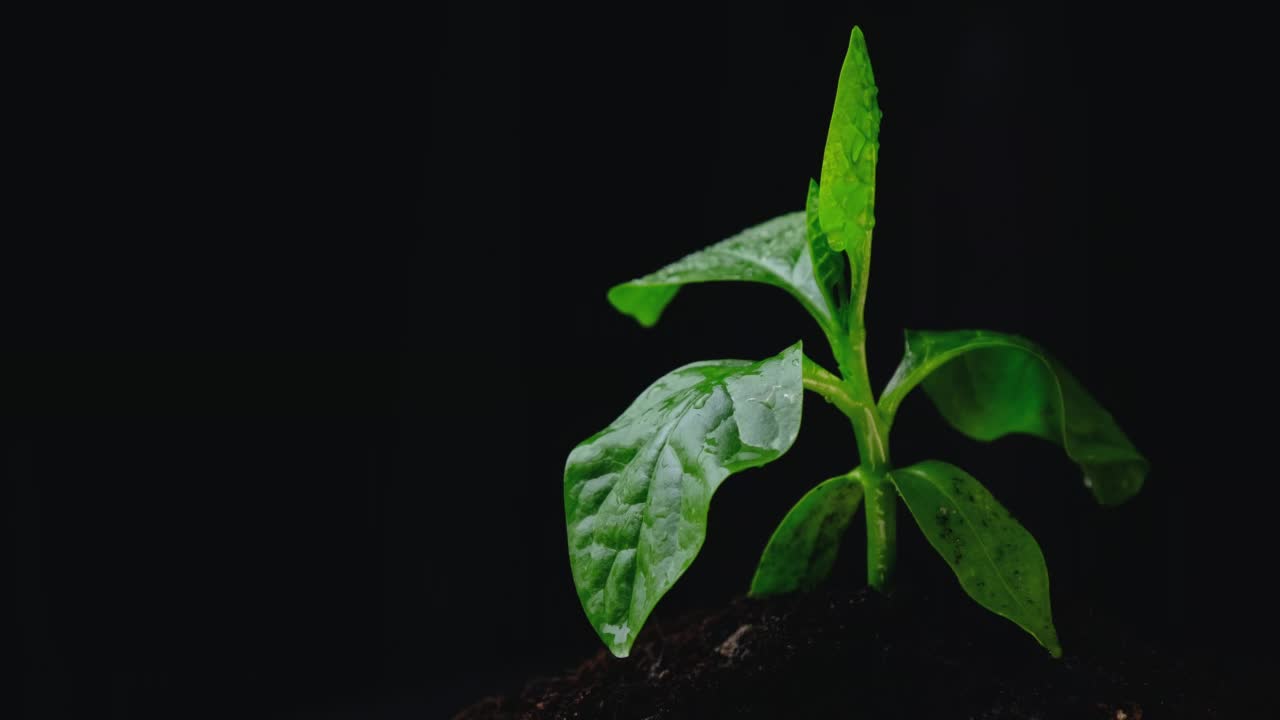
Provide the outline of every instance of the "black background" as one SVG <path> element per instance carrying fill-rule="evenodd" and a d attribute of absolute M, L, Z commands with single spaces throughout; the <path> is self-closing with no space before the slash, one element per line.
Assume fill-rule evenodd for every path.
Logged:
<path fill-rule="evenodd" d="M 895 461 L 947 458 L 981 478 L 1039 539 L 1050 564 L 1057 612 L 1098 613 L 1251 677 L 1274 665 L 1273 521 L 1280 498 L 1265 463 L 1270 421 L 1249 419 L 1268 389 L 1266 293 L 1247 250 L 1268 236 L 1252 224 L 1249 168 L 1263 164 L 1248 138 L 1249 63 L 1229 53 L 1245 18 L 1120 16 L 1110 9 L 1048 4 L 1033 12 L 988 8 L 890 12 L 853 3 L 834 8 L 569 10 L 444 7 L 426 17 L 60 17 L 29 24 L 33 48 L 20 66 L 17 223 L 5 241 L 4 442 L 25 717 L 183 716 L 442 717 L 481 695 L 572 664 L 598 646 L 574 596 L 564 546 L 559 474 L 569 448 L 608 423 L 656 376 L 697 358 L 770 356 L 800 337 L 815 358 L 829 358 L 805 313 L 778 290 L 740 284 L 689 288 L 651 331 L 610 310 L 605 289 L 755 223 L 801 207 L 808 178 L 818 174 L 836 76 L 852 23 L 865 29 L 884 108 L 875 254 L 868 308 L 873 383 L 887 381 L 900 352 L 900 329 L 981 327 L 1025 334 L 1050 348 L 1113 413 L 1154 467 L 1143 494 L 1118 510 L 1097 509 L 1057 449 L 1018 437 L 981 447 L 949 432 L 919 396 L 904 404 L 893 443 Z M 811 484 L 856 462 L 847 424 L 822 403 L 810 403 L 798 446 L 775 465 L 738 476 L 717 494 L 702 555 L 657 613 L 717 605 L 743 590 L 772 526 Z M 899 569 L 930 588 L 954 581 L 905 523 Z M 845 572 L 862 573 L 858 539 L 851 539 Z"/>

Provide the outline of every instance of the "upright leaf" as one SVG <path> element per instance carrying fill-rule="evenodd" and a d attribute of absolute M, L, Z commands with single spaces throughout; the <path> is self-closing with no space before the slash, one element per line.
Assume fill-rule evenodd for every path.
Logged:
<path fill-rule="evenodd" d="M 730 360 L 697 363 L 672 371 L 653 384 L 609 427 L 576 447 L 567 460 L 564 483 L 565 510 L 572 573 L 582 605 L 600 637 L 616 656 L 626 656 L 640 628 L 658 601 L 690 565 L 703 543 L 710 496 L 728 475 L 775 460 L 791 446 L 799 430 L 803 393 L 800 343 L 776 356 L 756 363 Z"/>
<path fill-rule="evenodd" d="M 839 327 L 833 308 L 814 279 L 814 266 L 807 246 L 805 212 L 795 212 L 772 219 L 686 257 L 647 276 L 613 287 L 608 294 L 609 301 L 621 312 L 631 316 L 645 327 L 654 325 L 680 288 L 686 284 L 717 281 L 749 281 L 769 284 L 783 289 L 800 301 L 826 331 L 832 332 Z"/>
<path fill-rule="evenodd" d="M 856 470 L 827 480 L 814 487 L 790 510 L 771 537 L 758 565 L 750 590 L 751 596 L 764 596 L 812 589 L 826 579 L 834 565 L 841 539 L 862 499 L 863 490 L 855 475 Z"/>
<path fill-rule="evenodd" d="M 843 322 L 843 306 L 849 299 L 848 272 L 847 264 L 841 252 L 832 250 L 828 242 L 826 233 L 822 230 L 820 218 L 819 199 L 820 192 L 818 183 L 810 178 L 809 189 L 806 204 L 807 242 L 809 247 L 816 283 L 836 318 Z"/>
<path fill-rule="evenodd" d="M 820 221 L 832 249 L 846 251 L 850 264 L 853 304 L 849 325 L 860 328 L 869 272 L 874 213 L 875 175 L 879 144 L 878 137 L 882 113 L 878 105 L 874 76 L 862 31 L 854 27 L 840 75 L 825 147 L 820 179 L 819 204 Z"/>
<path fill-rule="evenodd" d="M 1009 619 L 1030 633 L 1055 657 L 1060 657 L 1062 652 L 1052 620 L 1047 569 L 1042 552 L 1033 537 L 968 473 L 950 464 L 937 461 L 927 461 L 910 467 L 894 470 L 889 475 L 929 542 L 951 567 L 966 592 L 982 606 Z"/>
<path fill-rule="evenodd" d="M 978 330 L 936 332 L 907 331 L 905 357 L 880 398 L 881 414 L 891 422 L 904 396 L 920 382 L 945 419 L 958 430 L 977 440 L 990 441 L 1011 433 L 1030 434 L 1058 444 L 1083 470 L 1084 482 L 1101 504 L 1115 506 L 1140 491 L 1149 466 L 1110 416 L 1070 373 L 1035 344 L 1016 336 Z"/>

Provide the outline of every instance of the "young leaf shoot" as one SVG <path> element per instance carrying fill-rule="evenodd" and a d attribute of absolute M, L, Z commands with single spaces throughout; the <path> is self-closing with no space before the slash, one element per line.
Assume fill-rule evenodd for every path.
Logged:
<path fill-rule="evenodd" d="M 1083 471 L 1083 482 L 1099 503 L 1112 507 L 1140 491 L 1149 467 L 1106 410 L 1046 351 L 1021 337 L 981 330 L 907 331 L 904 358 L 877 400 L 867 373 L 863 316 L 870 265 L 881 110 L 864 36 L 855 26 L 840 73 L 818 184 L 810 180 L 805 210 L 769 220 L 641 278 L 613 287 L 607 299 L 646 328 L 655 324 L 684 284 L 716 281 L 752 281 L 777 286 L 798 300 L 818 323 L 833 351 L 838 372 L 827 370 L 803 355 L 800 343 L 761 361 L 725 360 L 693 363 L 657 379 L 616 421 L 572 450 L 564 472 L 564 504 L 572 575 L 586 616 L 613 654 L 625 657 L 654 606 L 690 566 L 703 543 L 711 495 L 729 475 L 776 460 L 791 447 L 799 431 L 804 390 L 817 393 L 851 419 L 859 455 L 856 468 L 819 483 L 784 516 L 760 559 L 749 593 L 760 596 L 813 589 L 835 569 L 839 544 L 860 507 L 864 508 L 868 585 L 884 592 L 895 572 L 898 499 L 972 599 L 1023 628 L 1057 658 L 1062 653 L 1051 615 L 1047 564 L 1036 540 L 972 475 L 949 463 L 932 460 L 901 468 L 891 463 L 889 434 L 902 399 L 920 385 L 949 424 L 971 438 L 987 442 L 1015 432 L 1055 442 Z"/>

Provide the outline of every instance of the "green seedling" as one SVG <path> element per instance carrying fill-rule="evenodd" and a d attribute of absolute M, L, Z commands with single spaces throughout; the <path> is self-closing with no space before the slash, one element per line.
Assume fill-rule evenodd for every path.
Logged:
<path fill-rule="evenodd" d="M 749 592 L 755 597 L 811 589 L 831 574 L 841 538 L 860 504 L 865 507 L 868 584 L 883 593 L 894 573 L 898 498 L 973 600 L 1024 628 L 1056 658 L 1062 652 L 1052 620 L 1046 563 L 1037 542 L 973 476 L 953 465 L 936 460 L 898 468 L 891 463 L 889 436 L 900 402 L 919 384 L 953 428 L 981 442 L 1021 432 L 1058 444 L 1083 471 L 1085 485 L 1102 505 L 1120 504 L 1140 490 L 1149 466 L 1106 411 L 1043 349 L 1020 337 L 988 331 L 906 331 L 905 357 L 877 401 L 867 371 L 863 315 L 871 249 L 880 109 L 863 33 L 854 27 L 841 71 L 818 184 L 810 181 L 806 210 L 772 219 L 641 278 L 610 289 L 609 302 L 644 326 L 653 326 L 683 284 L 717 281 L 753 281 L 781 287 L 799 301 L 819 324 L 832 349 L 840 373 L 826 370 L 803 355 L 800 342 L 761 361 L 720 360 L 689 364 L 658 379 L 611 425 L 574 448 L 566 462 L 564 492 L 570 563 L 579 598 L 596 631 L 614 655 L 625 657 L 654 606 L 691 564 L 703 543 L 710 498 L 727 476 L 777 459 L 792 446 L 800 428 L 804 390 L 817 393 L 851 419 L 861 463 L 854 470 L 819 483 L 788 512 L 765 548 Z"/>

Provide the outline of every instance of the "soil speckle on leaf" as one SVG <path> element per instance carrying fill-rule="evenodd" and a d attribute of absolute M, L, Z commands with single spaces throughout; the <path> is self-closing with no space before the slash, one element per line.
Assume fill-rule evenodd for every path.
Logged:
<path fill-rule="evenodd" d="M 614 658 L 604 650 L 565 676 L 532 681 L 520 692 L 484 700 L 460 712 L 454 720 L 492 720 L 552 718 L 606 718 L 624 720 L 691 718 L 972 718 L 976 720 L 1055 719 L 1139 720 L 1143 718 L 1223 718 L 1253 716 L 1235 714 L 1238 700 L 1204 662 L 1197 666 L 1133 642 L 1095 618 L 1083 618 L 1074 626 L 1060 617 L 1067 655 L 1056 661 L 1019 629 L 955 598 L 940 600 L 915 592 L 900 592 L 888 599 L 867 590 L 833 590 L 766 599 L 741 598 L 718 612 L 692 614 L 645 628 L 627 660 Z"/>

